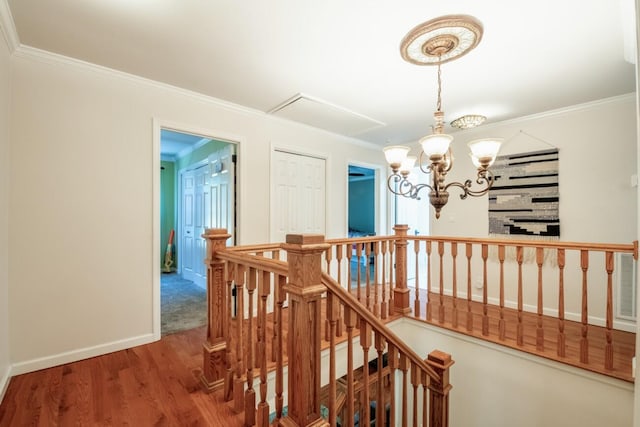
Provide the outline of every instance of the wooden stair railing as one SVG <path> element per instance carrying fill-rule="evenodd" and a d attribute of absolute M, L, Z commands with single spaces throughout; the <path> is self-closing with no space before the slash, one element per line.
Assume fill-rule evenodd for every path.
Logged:
<path fill-rule="evenodd" d="M 341 425 L 353 425 L 358 417 L 360 425 L 368 425 L 371 419 L 382 420 L 387 407 L 390 411 L 390 425 L 407 425 L 410 419 L 407 407 L 411 405 L 414 426 L 421 416 L 428 426 L 446 426 L 448 422 L 449 369 L 453 362 L 448 354 L 433 351 L 425 362 L 374 315 L 375 293 L 370 293 L 369 308 L 360 302 L 327 274 L 322 272 L 323 257 L 329 247 L 320 235 L 289 235 L 285 245 L 224 249 L 224 243 L 228 235 L 225 230 L 207 230 L 205 237 L 208 243 L 207 262 L 210 275 L 208 281 L 209 302 L 219 307 L 210 307 L 202 382 L 207 390 L 223 389 L 226 401 L 233 399 L 233 409 L 244 413 L 246 425 L 266 426 L 270 424 L 291 427 L 304 426 L 337 425 L 340 400 L 345 399 L 345 419 L 340 420 Z M 392 380 L 384 388 L 380 369 L 371 377 L 378 376 L 373 386 L 362 386 L 358 394 L 354 389 L 353 368 L 363 367 L 363 384 L 369 384 L 369 360 L 377 355 L 378 367 L 387 358 Z M 346 366 L 339 366 L 343 358 L 336 359 L 336 343 L 340 321 L 344 324 L 347 350 Z M 327 383 L 329 388 L 328 408 L 322 408 L 319 400 L 322 383 Z M 343 375 L 347 377 L 346 396 L 338 398 L 337 379 Z M 329 367 L 323 365 L 321 359 L 321 346 L 328 346 Z M 402 383 L 400 401 L 396 403 L 396 374 Z M 269 390 L 268 373 L 275 369 L 275 388 Z M 414 401 L 409 398 L 409 377 L 414 388 Z M 377 410 L 372 414 L 369 410 L 371 401 L 375 401 Z M 231 295 L 234 285 L 237 295 L 235 304 Z M 285 366 L 289 385 L 284 388 Z M 422 406 L 416 396 L 418 389 L 422 395 Z M 288 262 L 280 261 L 282 251 Z M 322 334 L 323 326 L 329 330 Z"/>

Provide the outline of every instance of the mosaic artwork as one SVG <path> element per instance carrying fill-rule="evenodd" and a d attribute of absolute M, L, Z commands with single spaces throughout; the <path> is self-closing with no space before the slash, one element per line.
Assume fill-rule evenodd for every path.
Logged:
<path fill-rule="evenodd" d="M 489 233 L 499 235 L 536 236 L 543 236 L 553 238 L 559 237 L 560 233 L 559 215 L 558 156 L 558 148 L 548 150 L 502 156 L 498 157 L 491 169 L 494 173 L 495 181 L 489 193 Z"/>

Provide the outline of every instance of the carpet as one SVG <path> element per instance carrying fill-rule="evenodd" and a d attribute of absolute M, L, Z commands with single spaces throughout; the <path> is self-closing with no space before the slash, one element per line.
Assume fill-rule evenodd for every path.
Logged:
<path fill-rule="evenodd" d="M 161 332 L 162 336 L 185 330 L 191 329 L 206 325 L 207 321 L 207 301 L 206 290 L 196 285 L 192 282 L 188 280 L 184 280 L 180 275 L 174 273 L 168 274 L 161 274 Z"/>

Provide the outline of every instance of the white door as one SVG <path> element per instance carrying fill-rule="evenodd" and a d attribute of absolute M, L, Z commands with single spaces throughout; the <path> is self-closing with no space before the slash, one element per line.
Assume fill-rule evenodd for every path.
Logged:
<path fill-rule="evenodd" d="M 271 239 L 275 242 L 284 242 L 287 234 L 298 233 L 325 234 L 326 178 L 326 163 L 324 159 L 276 150 L 273 154 L 272 171 L 272 186 L 271 229 Z"/>
<path fill-rule="evenodd" d="M 210 227 L 215 228 L 224 228 L 232 236 L 227 242 L 228 247 L 234 245 L 235 241 L 235 185 L 235 158 L 234 154 L 235 148 L 234 144 L 230 144 L 226 147 L 209 156 L 209 162 L 211 174 L 210 185 L 211 198 L 210 203 Z"/>
<path fill-rule="evenodd" d="M 178 259 L 181 265 L 181 272 L 184 279 L 189 280 L 193 280 L 194 276 L 194 243 L 195 203 L 195 179 L 193 171 L 186 171 L 181 176 L 181 192 L 182 198 L 181 205 L 182 209 L 180 233 L 181 248 L 181 253 L 178 253 Z"/>
<path fill-rule="evenodd" d="M 183 172 L 181 182 L 182 205 L 181 228 L 182 254 L 177 255 L 182 267 L 181 272 L 184 279 L 190 280 L 199 286 L 206 287 L 206 269 L 204 263 L 204 259 L 206 255 L 206 242 L 202 235 L 210 222 L 210 214 L 208 208 L 210 205 L 209 168 L 206 164 L 195 169 Z"/>

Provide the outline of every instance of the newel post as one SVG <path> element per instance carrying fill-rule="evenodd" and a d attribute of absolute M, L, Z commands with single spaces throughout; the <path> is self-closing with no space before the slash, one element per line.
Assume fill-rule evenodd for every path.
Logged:
<path fill-rule="evenodd" d="M 452 387 L 449 381 L 449 369 L 454 363 L 450 355 L 439 350 L 434 350 L 429 354 L 426 362 L 435 370 L 439 377 L 439 380 L 431 379 L 429 385 L 430 394 L 429 416 L 430 418 L 429 425 L 433 427 L 448 427 L 449 423 L 449 393 Z"/>
<path fill-rule="evenodd" d="M 321 261 L 322 255 L 330 245 L 324 243 L 324 235 L 287 235 L 283 249 L 287 250 L 287 259 L 289 266 L 289 281 L 285 287 L 288 297 L 289 324 L 287 344 L 288 364 L 288 415 L 280 421 L 280 426 L 295 427 L 325 426 L 329 424 L 320 415 L 321 333 L 321 297 L 326 288 L 321 282 Z"/>
<path fill-rule="evenodd" d="M 405 314 L 410 312 L 409 291 L 407 287 L 407 232 L 409 228 L 407 224 L 400 224 L 394 226 L 396 240 L 395 241 L 395 251 L 396 255 L 395 264 L 395 275 L 396 281 L 394 289 L 394 311 L 397 313 L 401 313 Z"/>
<path fill-rule="evenodd" d="M 225 263 L 217 259 L 216 252 L 225 248 L 227 239 L 231 236 L 226 229 L 206 229 L 202 236 L 206 241 L 206 257 L 204 261 L 207 266 L 207 302 L 208 320 L 205 343 L 203 344 L 204 354 L 204 360 L 203 371 L 200 378 L 205 391 L 210 392 L 218 389 L 224 386 L 224 378 L 226 370 L 225 358 L 226 350 L 225 332 L 228 319 L 225 315 L 226 288 L 225 279 Z"/>

